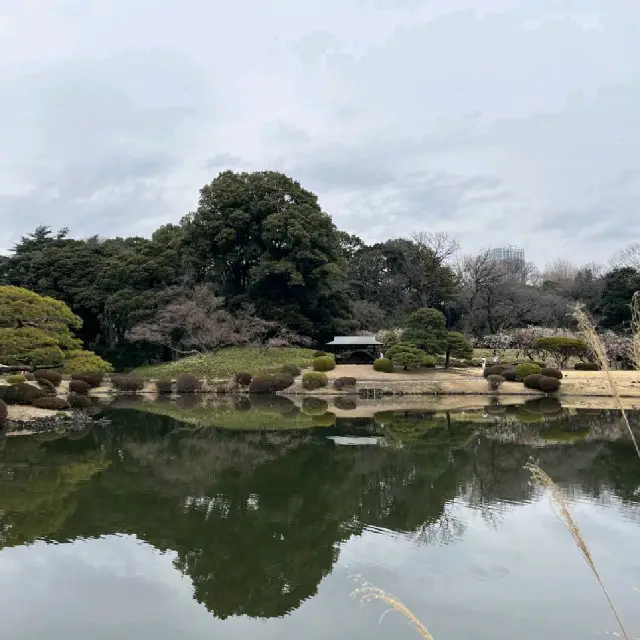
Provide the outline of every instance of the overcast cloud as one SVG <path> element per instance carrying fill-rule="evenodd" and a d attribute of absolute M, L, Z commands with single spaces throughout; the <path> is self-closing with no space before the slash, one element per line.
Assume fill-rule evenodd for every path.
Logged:
<path fill-rule="evenodd" d="M 448 231 L 459 236 L 467 252 L 505 243 L 519 243 L 538 264 L 562 255 L 580 261 L 605 260 L 616 250 L 640 238 L 640 3 L 620 0 L 288 0 L 217 2 L 198 0 L 0 0 L 0 248 L 6 249 L 39 224 L 70 227 L 72 235 L 146 235 L 162 223 L 175 222 L 197 205 L 198 189 L 223 169 L 250 170 L 273 168 L 284 171 L 315 192 L 338 226 L 372 242 L 424 229 Z"/>

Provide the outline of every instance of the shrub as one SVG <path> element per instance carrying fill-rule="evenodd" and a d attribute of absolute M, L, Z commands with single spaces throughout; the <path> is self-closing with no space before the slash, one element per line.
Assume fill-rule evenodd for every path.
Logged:
<path fill-rule="evenodd" d="M 33 406 L 38 408 L 51 410 L 58 411 L 68 410 L 70 407 L 70 403 L 66 399 L 50 396 L 45 396 L 35 399 L 32 403 Z"/>
<path fill-rule="evenodd" d="M 574 367 L 575 371 L 599 371 L 601 368 L 599 364 L 594 362 L 588 362 L 584 363 L 576 363 Z"/>
<path fill-rule="evenodd" d="M 4 427 L 5 424 L 7 420 L 8 415 L 8 411 L 6 403 L 2 400 L 0 400 L 0 428 Z"/>
<path fill-rule="evenodd" d="M 563 380 L 563 373 L 558 369 L 546 367 L 541 370 L 541 373 L 543 376 L 555 378 L 559 380 Z"/>
<path fill-rule="evenodd" d="M 539 381 L 539 389 L 546 393 L 553 393 L 557 392 L 560 388 L 561 384 L 560 380 L 556 378 L 542 375 Z"/>
<path fill-rule="evenodd" d="M 171 395 L 173 388 L 173 384 L 172 380 L 168 379 L 161 379 L 155 381 L 156 390 L 159 395 Z"/>
<path fill-rule="evenodd" d="M 329 406 L 327 401 L 321 398 L 311 397 L 307 397 L 303 399 L 302 406 L 302 412 L 306 415 L 321 415 L 327 412 Z"/>
<path fill-rule="evenodd" d="M 86 383 L 92 388 L 96 388 L 102 385 L 104 377 L 102 373 L 75 373 L 71 375 L 72 380 L 77 380 L 82 381 Z"/>
<path fill-rule="evenodd" d="M 569 358 L 573 357 L 584 358 L 589 352 L 589 347 L 583 339 L 558 336 L 553 337 L 547 337 L 539 338 L 534 345 L 534 349 L 543 354 L 548 354 L 557 358 L 560 362 L 561 368 L 565 366 Z"/>
<path fill-rule="evenodd" d="M 301 374 L 302 370 L 298 365 L 291 363 L 285 363 L 279 368 L 279 372 L 288 374 L 295 378 Z"/>
<path fill-rule="evenodd" d="M 282 391 L 290 387 L 294 384 L 294 380 L 293 376 L 287 373 L 277 373 L 273 375 L 273 385 L 274 391 Z"/>
<path fill-rule="evenodd" d="M 313 357 L 314 359 L 319 357 L 323 357 L 329 355 L 327 352 L 319 350 L 314 352 Z"/>
<path fill-rule="evenodd" d="M 540 382 L 542 375 L 538 373 L 536 374 L 531 374 L 527 376 L 523 379 L 524 386 L 529 389 L 533 389 L 540 390 Z"/>
<path fill-rule="evenodd" d="M 515 368 L 508 368 L 503 371 L 502 375 L 505 379 L 507 381 L 513 382 L 517 381 L 517 376 Z"/>
<path fill-rule="evenodd" d="M 500 386 L 505 382 L 505 378 L 500 375 L 492 374 L 487 377 L 488 386 L 490 391 L 495 391 L 499 390 Z"/>
<path fill-rule="evenodd" d="M 196 393 L 200 391 L 202 387 L 202 384 L 199 378 L 195 374 L 189 373 L 180 373 L 176 380 L 176 389 L 179 394 L 190 393 Z"/>
<path fill-rule="evenodd" d="M 113 369 L 112 365 L 91 351 L 79 350 L 72 350 L 65 353 L 64 361 L 63 372 L 72 374 L 75 373 L 93 374 L 100 373 L 111 373 Z"/>
<path fill-rule="evenodd" d="M 44 390 L 25 382 L 19 384 L 7 386 L 0 386 L 0 397 L 6 404 L 19 405 L 27 405 L 32 404 L 33 401 L 44 396 L 45 395 Z"/>
<path fill-rule="evenodd" d="M 26 376 L 25 376 L 21 374 L 14 374 L 16 375 L 11 375 L 6 378 L 6 382 L 9 384 L 18 384 L 26 382 L 27 380 Z"/>
<path fill-rule="evenodd" d="M 249 386 L 252 380 L 252 374 L 244 372 L 240 372 L 235 374 L 235 379 L 236 383 L 244 387 Z"/>
<path fill-rule="evenodd" d="M 497 375 L 501 376 L 505 371 L 506 367 L 499 365 L 491 365 L 493 366 L 488 366 L 484 368 L 483 375 L 486 379 L 487 378 L 492 375 Z"/>
<path fill-rule="evenodd" d="M 326 355 L 324 356 L 317 357 L 313 360 L 312 364 L 314 371 L 321 372 L 331 371 L 331 370 L 335 369 L 335 362 L 332 356 Z"/>
<path fill-rule="evenodd" d="M 313 390 L 325 387 L 328 385 L 328 379 L 325 373 L 319 372 L 309 372 L 302 375 L 302 385 L 305 390 Z"/>
<path fill-rule="evenodd" d="M 336 415 L 330 412 L 327 412 L 321 415 L 314 415 L 312 418 L 313 425 L 317 427 L 324 427 L 326 428 L 331 427 L 335 424 L 336 420 Z"/>
<path fill-rule="evenodd" d="M 37 379 L 37 383 L 41 389 L 45 392 L 46 395 L 51 395 L 55 396 L 57 392 L 55 386 L 48 380 L 44 378 Z"/>
<path fill-rule="evenodd" d="M 379 358 L 373 362 L 373 367 L 375 371 L 387 373 L 394 373 L 394 368 L 393 364 L 391 360 L 387 358 Z"/>
<path fill-rule="evenodd" d="M 393 365 L 401 366 L 405 369 L 414 368 L 424 366 L 430 362 L 435 366 L 435 358 L 427 359 L 426 353 L 412 343 L 401 341 L 388 350 L 386 356 L 392 361 Z"/>
<path fill-rule="evenodd" d="M 27 381 L 35 381 L 35 377 L 33 373 L 31 372 L 26 372 L 22 375 L 24 375 Z"/>
<path fill-rule="evenodd" d="M 517 365 L 515 371 L 517 379 L 524 381 L 528 376 L 539 374 L 541 373 L 541 367 L 534 363 L 524 363 Z"/>
<path fill-rule="evenodd" d="M 90 398 L 85 395 L 73 392 L 68 395 L 67 400 L 70 407 L 74 409 L 90 409 L 93 405 Z"/>
<path fill-rule="evenodd" d="M 341 396 L 334 399 L 334 405 L 337 409 L 345 411 L 355 410 L 357 407 L 357 403 L 355 398 L 347 396 Z"/>
<path fill-rule="evenodd" d="M 87 395 L 91 387 L 89 384 L 82 380 L 73 380 L 73 378 L 69 384 L 69 390 L 74 393 L 83 395 Z"/>
<path fill-rule="evenodd" d="M 356 377 L 340 377 L 335 380 L 333 385 L 335 389 L 340 390 L 344 389 L 346 387 L 355 387 L 357 382 Z"/>
<path fill-rule="evenodd" d="M 145 384 L 143 379 L 133 375 L 119 375 L 117 376 L 113 376 L 111 380 L 114 387 L 120 391 L 134 394 L 142 390 Z"/>
<path fill-rule="evenodd" d="M 266 394 L 274 392 L 274 384 L 273 377 L 269 375 L 258 375 L 253 378 L 248 388 L 248 392 L 252 394 Z"/>
<path fill-rule="evenodd" d="M 34 374 L 36 381 L 41 379 L 45 379 L 52 383 L 56 388 L 60 385 L 62 381 L 62 375 L 56 371 L 52 370 L 48 370 L 35 370 Z"/>

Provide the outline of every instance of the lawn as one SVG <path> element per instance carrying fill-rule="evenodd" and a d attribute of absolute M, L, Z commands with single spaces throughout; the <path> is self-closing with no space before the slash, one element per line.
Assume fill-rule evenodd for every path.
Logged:
<path fill-rule="evenodd" d="M 292 363 L 302 367 L 310 366 L 313 355 L 313 350 L 290 347 L 254 348 L 250 347 L 231 347 L 214 353 L 201 356 L 193 356 L 170 362 L 145 366 L 135 369 L 133 373 L 147 379 L 174 378 L 181 373 L 190 372 L 205 380 L 228 379 L 238 372 L 247 372 L 253 375 L 273 372 L 284 364 Z"/>

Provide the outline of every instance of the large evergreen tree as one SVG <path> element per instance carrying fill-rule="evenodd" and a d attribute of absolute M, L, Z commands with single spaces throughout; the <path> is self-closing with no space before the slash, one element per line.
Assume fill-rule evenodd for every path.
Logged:
<path fill-rule="evenodd" d="M 345 253 L 342 246 L 343 238 L 338 232 L 329 215 L 322 211 L 316 196 L 285 175 L 271 171 L 240 173 L 225 171 L 202 189 L 198 209 L 184 219 L 185 243 L 192 272 L 198 280 L 212 282 L 231 309 L 239 308 L 242 304 L 251 303 L 260 317 L 281 322 L 297 332 L 319 338 L 325 338 L 348 328 L 350 309 L 345 290 Z"/>

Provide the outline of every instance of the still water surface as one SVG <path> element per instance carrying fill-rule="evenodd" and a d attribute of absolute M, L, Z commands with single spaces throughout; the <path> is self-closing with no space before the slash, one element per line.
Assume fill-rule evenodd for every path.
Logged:
<path fill-rule="evenodd" d="M 613 411 L 529 411 L 496 407 L 464 412 L 378 412 L 374 418 L 339 419 L 335 425 L 307 429 L 302 416 L 319 415 L 328 423 L 321 403 L 280 417 L 282 431 L 238 431 L 239 424 L 254 424 L 269 407 L 217 412 L 209 407 L 161 405 L 106 409 L 111 425 L 68 436 L 8 437 L 0 454 L 2 538 L 0 557 L 0 615 L 4 637 L 14 640 L 217 639 L 408 639 L 420 637 L 402 616 L 392 612 L 379 621 L 387 607 L 378 601 L 364 605 L 352 593 L 363 579 L 395 594 L 426 624 L 436 640 L 488 639 L 611 638 L 618 629 L 598 586 L 545 495 L 533 486 L 522 466 L 532 457 L 565 488 L 603 578 L 632 636 L 640 638 L 640 465 Z M 215 413 L 217 420 L 227 419 L 234 430 L 186 424 L 188 410 Z"/>

